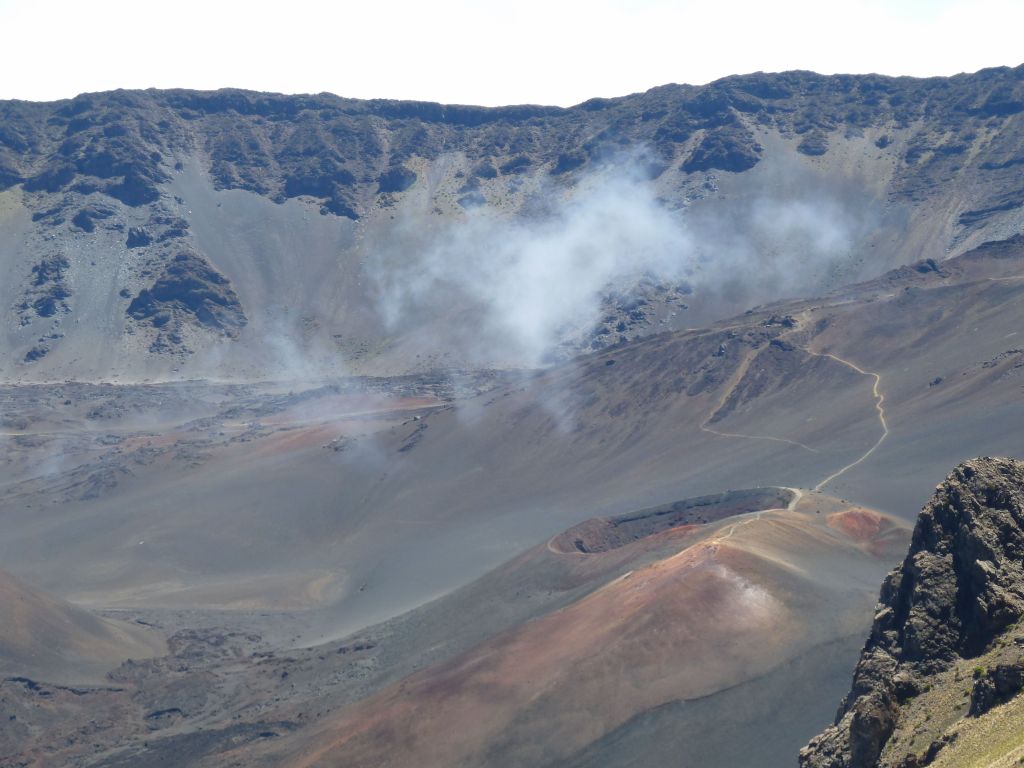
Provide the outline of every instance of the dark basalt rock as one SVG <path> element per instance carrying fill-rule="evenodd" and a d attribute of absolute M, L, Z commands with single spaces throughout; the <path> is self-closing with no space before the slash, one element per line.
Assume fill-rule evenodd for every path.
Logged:
<path fill-rule="evenodd" d="M 75 177 L 75 168 L 65 165 L 59 165 L 44 170 L 35 176 L 26 180 L 23 186 L 26 191 L 35 192 L 40 191 L 53 193 L 59 191 L 68 185 Z"/>
<path fill-rule="evenodd" d="M 1024 100 L 1021 96 L 1020 91 L 1004 84 L 991 91 L 981 105 L 972 111 L 976 114 L 988 117 L 1007 117 L 1024 112 Z"/>
<path fill-rule="evenodd" d="M 1013 210 L 1024 207 L 1024 188 L 1004 195 L 993 205 L 981 209 L 966 211 L 959 216 L 958 223 L 964 226 L 974 225 L 988 218 L 997 213 Z"/>
<path fill-rule="evenodd" d="M 44 294 L 39 296 L 33 301 L 31 306 L 39 317 L 47 318 L 56 315 L 58 311 L 64 307 L 63 300 L 67 298 L 69 293 L 65 287 L 61 284 L 57 284 Z"/>
<path fill-rule="evenodd" d="M 499 169 L 502 175 L 509 175 L 523 173 L 530 167 L 531 163 L 530 158 L 524 155 L 518 155 L 505 162 Z"/>
<path fill-rule="evenodd" d="M 997 641 L 1001 633 L 1024 616 L 1024 462 L 1002 458 L 981 458 L 959 465 L 940 487 L 918 518 L 907 559 L 884 580 L 871 633 L 854 674 L 853 687 L 839 710 L 835 724 L 814 739 L 799 753 L 802 768 L 873 768 L 897 723 L 900 704 L 926 687 L 929 675 L 947 669 L 955 660 L 977 656 Z M 999 669 L 976 681 L 971 709 L 981 712 L 1021 688 L 1022 669 Z"/>
<path fill-rule="evenodd" d="M 97 206 L 87 206 L 79 211 L 72 219 L 72 224 L 83 231 L 89 233 L 95 231 L 95 221 L 107 219 L 114 215 L 114 211 L 108 208 Z"/>
<path fill-rule="evenodd" d="M 740 172 L 750 169 L 759 162 L 762 148 L 754 139 L 750 132 L 738 127 L 730 127 L 707 133 L 688 159 L 682 164 L 682 170 L 688 173 L 700 171 L 717 170 Z"/>
<path fill-rule="evenodd" d="M 403 192 L 410 188 L 417 181 L 417 175 L 412 171 L 404 167 L 395 167 L 382 174 L 378 180 L 378 193 L 398 193 Z"/>
<path fill-rule="evenodd" d="M 330 198 L 336 194 L 338 187 L 351 187 L 355 185 L 356 179 L 354 175 L 332 158 L 327 158 L 318 162 L 306 163 L 286 179 L 284 189 L 284 196 L 289 198 L 306 195 L 321 198 Z"/>
<path fill-rule="evenodd" d="M 44 357 L 50 351 L 49 348 L 43 345 L 36 345 L 27 352 L 23 359 L 27 363 L 33 363 Z"/>
<path fill-rule="evenodd" d="M 0 154 L 0 191 L 4 190 L 23 182 L 24 178 L 13 162 Z"/>
<path fill-rule="evenodd" d="M 828 149 L 828 141 L 827 137 L 823 132 L 814 130 L 805 134 L 796 149 L 803 154 L 810 156 L 820 156 L 825 154 Z"/>
<path fill-rule="evenodd" d="M 586 154 L 576 151 L 559 154 L 551 171 L 552 175 L 560 175 L 575 170 L 585 164 L 587 159 Z"/>
<path fill-rule="evenodd" d="M 165 242 L 169 240 L 183 238 L 187 236 L 189 231 L 189 224 L 185 219 L 173 216 L 159 216 L 151 220 L 151 223 L 163 228 L 159 233 L 158 242 Z"/>
<path fill-rule="evenodd" d="M 62 281 L 65 270 L 70 266 L 68 260 L 63 255 L 56 255 L 45 257 L 32 267 L 33 283 L 34 286 L 43 286 L 47 284 Z"/>
<path fill-rule="evenodd" d="M 347 202 L 344 199 L 337 196 L 333 196 L 327 200 L 321 208 L 321 213 L 329 213 L 354 220 L 358 220 L 360 217 L 357 211 Z"/>
<path fill-rule="evenodd" d="M 980 716 L 993 707 L 1010 699 L 1024 688 L 1024 663 L 1000 665 L 979 675 L 972 688 L 969 714 L 973 716 Z"/>
<path fill-rule="evenodd" d="M 1000 161 L 987 161 L 980 164 L 979 168 L 986 170 L 1002 170 L 1020 165 L 1024 165 L 1024 156 L 1020 156 L 1016 157 L 1012 157 L 1006 160 Z"/>
<path fill-rule="evenodd" d="M 142 290 L 127 307 L 127 315 L 158 328 L 165 326 L 176 316 L 191 316 L 202 326 L 233 337 L 247 321 L 241 305 L 228 280 L 200 257 L 190 252 L 181 252 L 167 265 L 163 273 L 150 288 Z"/>
<path fill-rule="evenodd" d="M 497 177 L 498 171 L 490 161 L 484 161 L 480 163 L 473 169 L 472 174 L 474 177 L 486 179 L 492 179 Z"/>
<path fill-rule="evenodd" d="M 22 324 L 30 322 L 32 313 L 39 317 L 49 318 L 68 308 L 65 300 L 70 296 L 71 292 L 65 280 L 65 273 L 69 266 L 68 260 L 61 254 L 44 257 L 32 267 L 30 286 L 23 296 L 19 309 L 22 315 Z"/>
<path fill-rule="evenodd" d="M 131 207 L 137 207 L 157 201 L 160 195 L 156 179 L 138 172 L 127 173 L 121 182 L 107 188 L 106 193 Z"/>
<path fill-rule="evenodd" d="M 153 240 L 152 237 L 146 229 L 141 227 L 132 227 L 129 230 L 126 242 L 126 246 L 131 249 L 134 248 L 144 247 L 151 244 Z"/>
<path fill-rule="evenodd" d="M 92 219 L 85 210 L 77 213 L 72 220 L 72 224 L 83 231 L 90 233 L 94 231 L 95 225 Z"/>

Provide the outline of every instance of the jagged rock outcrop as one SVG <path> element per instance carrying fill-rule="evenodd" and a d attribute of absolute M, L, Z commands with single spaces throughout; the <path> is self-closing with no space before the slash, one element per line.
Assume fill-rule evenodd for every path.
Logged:
<path fill-rule="evenodd" d="M 166 326 L 176 317 L 184 315 L 191 316 L 203 327 L 233 336 L 247 321 L 237 296 L 226 278 L 198 256 L 187 251 L 180 253 L 168 264 L 163 273 L 150 288 L 144 289 L 130 302 L 127 312 L 135 320 L 147 322 L 157 329 Z"/>
<path fill-rule="evenodd" d="M 70 267 L 68 260 L 62 253 L 42 257 L 31 269 L 31 281 L 18 308 L 23 325 L 28 323 L 32 317 L 49 318 L 67 309 L 66 300 L 72 295 L 68 284 L 66 274 Z"/>
<path fill-rule="evenodd" d="M 462 152 L 494 174 L 515 175 L 541 166 L 556 176 L 602 163 L 626 147 L 647 147 L 661 170 L 681 159 L 685 172 L 743 172 L 761 161 L 763 149 L 754 134 L 769 128 L 784 137 L 798 139 L 799 152 L 813 157 L 825 155 L 842 137 L 885 126 L 874 145 L 900 152 L 898 192 L 924 199 L 938 193 L 936 181 L 972 167 L 982 174 L 981 195 L 961 217 L 963 226 L 973 226 L 992 216 L 1024 205 L 1015 173 L 1021 162 L 1019 114 L 1024 111 L 1024 69 L 1002 67 L 950 78 L 895 78 L 879 76 L 823 76 L 808 72 L 732 76 L 703 86 L 666 85 L 626 97 L 590 100 L 570 108 L 528 106 L 492 108 L 383 100 L 360 101 L 326 94 L 291 96 L 226 89 L 212 92 L 179 90 L 96 93 L 48 104 L 0 100 L 0 190 L 19 184 L 31 193 L 99 193 L 135 208 L 156 202 L 174 170 L 174 157 L 199 148 L 209 160 L 209 171 L 219 187 L 247 189 L 280 201 L 305 195 L 321 199 L 325 213 L 360 219 L 377 194 L 404 191 L 416 181 L 416 173 L 405 164 L 415 157 L 432 159 L 449 152 Z"/>
<path fill-rule="evenodd" d="M 126 243 L 126 247 L 130 249 L 144 247 L 152 243 L 152 237 L 146 229 L 142 227 L 131 227 L 128 232 Z"/>
<path fill-rule="evenodd" d="M 1024 687 L 1024 664 L 1020 663 L 998 665 L 993 669 L 979 674 L 972 689 L 969 713 L 973 716 L 980 716 L 995 706 L 1013 697 Z"/>
<path fill-rule="evenodd" d="M 882 759 L 883 751 L 900 720 L 903 704 L 930 687 L 932 678 L 958 661 L 978 656 L 1000 639 L 1002 633 L 1024 615 L 1024 462 L 1005 458 L 982 458 L 960 464 L 940 486 L 919 517 L 906 560 L 884 580 L 872 630 L 855 671 L 852 689 L 841 706 L 834 725 L 812 740 L 799 755 L 802 768 L 868 768 L 872 766 L 924 765 L 931 760 L 926 753 L 923 760 L 913 755 Z M 998 667 L 987 674 L 978 669 L 971 699 L 971 714 L 977 715 L 1020 690 L 1021 669 Z M 940 743 L 929 752 L 932 758 L 944 746 Z"/>
<path fill-rule="evenodd" d="M 427 210 L 441 227 L 458 226 L 464 211 L 492 209 L 512 221 L 544 221 L 594 182 L 650 183 L 658 205 L 701 231 L 739 215 L 737 237 L 785 273 L 754 286 L 750 270 L 710 271 L 694 282 L 697 296 L 687 301 L 676 274 L 661 275 L 647 288 L 619 280 L 601 291 L 625 296 L 602 301 L 600 318 L 589 314 L 563 324 L 545 362 L 702 322 L 715 312 L 712 285 L 727 283 L 722 311 L 753 305 L 785 294 L 819 293 L 877 273 L 906 257 L 940 259 L 1019 230 L 1024 208 L 1019 172 L 1024 162 L 1024 65 L 947 78 L 820 75 L 808 72 L 739 75 L 700 86 L 668 85 L 617 98 L 592 99 L 572 107 L 480 107 L 242 91 L 122 90 L 45 103 L 0 100 L 0 194 L 32 220 L 4 219 L 2 268 L 12 281 L 29 284 L 28 269 L 42 256 L 63 255 L 71 265 L 65 286 L 41 297 L 34 288 L 8 302 L 7 333 L 0 358 L 38 362 L 43 351 L 69 350 L 33 367 L 31 375 L 93 376 L 94 361 L 125 357 L 161 367 L 178 363 L 148 356 L 181 348 L 175 333 L 197 353 L 225 338 L 258 345 L 256 329 L 281 325 L 265 296 L 309 293 L 304 281 L 319 260 L 339 265 L 324 271 L 323 296 L 345 293 L 352 273 L 379 271 L 362 257 L 384 243 L 433 237 L 433 227 L 394 227 Z M 379 300 L 363 291 L 354 302 L 310 301 L 303 319 L 303 344 L 371 346 L 388 337 L 378 361 L 409 340 L 405 331 L 372 322 Z M 149 294 L 182 249 L 195 254 L 216 271 L 230 274 L 250 330 L 236 333 L 242 314 L 218 317 L 218 306 L 235 303 L 217 295 L 205 309 L 185 296 L 175 318 Z M 820 228 L 814 217 L 780 230 L 742 212 L 747 204 L 796 205 L 822 194 L 823 210 L 842 212 L 843 247 L 795 234 Z M 827 252 L 828 267 L 792 271 L 772 254 L 779 253 Z M 233 261 L 245 249 L 280 269 L 281 287 L 265 286 L 272 270 L 243 270 Z M 324 215 L 309 227 L 293 228 L 285 220 L 313 212 Z M 282 237 L 249 236 L 256 220 L 280 230 Z M 122 306 L 103 285 L 135 304 L 125 324 Z M 764 180 L 793 172 L 794 183 L 777 188 Z M 104 346 L 103 354 L 83 354 L 82 343 Z M 431 333 L 451 358 L 447 335 Z M 855 175 L 846 158 L 864 157 Z M 151 342 L 156 327 L 169 344 Z"/>
<path fill-rule="evenodd" d="M 688 173 L 699 171 L 720 170 L 735 172 L 740 172 L 751 169 L 759 161 L 762 148 L 754 139 L 750 131 L 737 126 L 730 126 L 707 133 L 688 159 L 682 164 L 682 169 Z"/>

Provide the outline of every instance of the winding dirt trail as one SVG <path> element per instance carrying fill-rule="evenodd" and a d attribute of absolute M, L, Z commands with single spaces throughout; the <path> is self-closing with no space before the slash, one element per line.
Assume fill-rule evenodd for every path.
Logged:
<path fill-rule="evenodd" d="M 877 440 L 858 458 L 828 475 L 813 487 L 813 492 L 820 492 L 825 486 L 868 459 L 881 445 L 890 434 L 884 405 L 885 397 L 883 392 L 881 374 L 864 369 L 855 363 L 831 353 L 820 353 L 801 345 L 800 349 L 809 356 L 827 358 L 849 368 L 860 375 L 872 377 L 873 381 L 872 394 L 875 400 L 875 408 L 882 431 Z M 781 437 L 723 432 L 707 426 L 722 409 L 746 375 L 759 350 L 751 349 L 746 353 L 733 373 L 714 407 L 699 426 L 700 430 L 720 437 L 765 440 L 780 442 L 796 446 L 813 453 L 819 453 L 818 450 L 800 442 Z M 730 524 L 723 534 L 710 540 L 710 544 L 717 544 L 732 537 L 738 529 L 761 518 L 764 513 L 783 510 L 793 510 L 805 492 L 799 488 L 784 487 L 794 494 L 787 507 L 761 510 L 744 516 Z M 795 327 L 784 336 L 791 338 L 800 332 L 809 318 L 810 311 L 806 310 L 798 314 Z M 556 534 L 547 541 L 547 549 L 554 554 L 571 554 L 554 547 L 555 540 L 560 534 Z"/>
<path fill-rule="evenodd" d="M 720 431 L 707 426 L 721 410 L 747 373 L 751 363 L 758 353 L 758 349 L 751 349 L 744 357 L 731 378 L 728 385 L 719 400 L 706 419 L 700 424 L 699 428 L 706 433 L 722 437 L 774 441 L 796 446 L 813 453 L 819 453 L 816 449 L 798 441 L 780 437 L 763 435 L 753 435 Z"/>
<path fill-rule="evenodd" d="M 881 377 L 878 373 L 865 370 L 855 363 L 830 353 L 815 352 L 804 345 L 801 350 L 811 356 L 828 358 L 860 374 L 874 378 L 872 393 L 875 400 L 875 407 L 882 431 L 876 442 L 861 456 L 827 476 L 814 487 L 814 491 L 819 491 L 826 485 L 869 458 L 887 438 L 889 432 L 884 405 L 885 397 L 881 389 Z M 758 350 L 752 349 L 746 354 L 729 381 L 717 403 L 708 416 L 699 426 L 702 431 L 722 437 L 767 440 L 794 445 L 813 453 L 818 453 L 819 451 L 803 443 L 789 439 L 771 436 L 723 432 L 708 426 L 724 406 L 746 375 L 753 360 L 758 355 Z M 784 334 L 787 338 L 791 338 L 802 331 L 810 317 L 811 310 L 804 310 L 796 315 L 796 324 L 789 333 Z"/>
<path fill-rule="evenodd" d="M 872 392 L 875 399 L 875 407 L 882 430 L 881 434 L 876 442 L 862 455 L 854 461 L 844 466 L 821 481 L 814 487 L 814 491 L 819 491 L 826 485 L 839 477 L 849 470 L 859 465 L 871 456 L 885 440 L 889 433 L 884 406 L 885 397 L 881 389 L 881 377 L 879 373 L 867 371 L 852 362 L 829 353 L 816 353 L 808 349 L 807 353 L 816 356 L 829 358 L 852 369 L 862 375 L 873 377 L 874 381 Z"/>
<path fill-rule="evenodd" d="M 885 397 L 881 389 L 881 376 L 876 372 L 868 371 L 853 362 L 830 353 L 817 353 L 805 345 L 800 348 L 808 355 L 827 358 L 847 367 L 861 375 L 873 377 L 872 393 L 875 400 L 875 406 L 882 432 L 874 444 L 869 447 L 867 451 L 854 461 L 842 467 L 825 478 L 814 486 L 814 491 L 821 491 L 826 485 L 865 461 L 875 452 L 888 436 L 889 432 L 884 405 Z M 796 315 L 796 324 L 790 336 L 802 331 L 810 319 L 813 310 L 804 310 Z"/>

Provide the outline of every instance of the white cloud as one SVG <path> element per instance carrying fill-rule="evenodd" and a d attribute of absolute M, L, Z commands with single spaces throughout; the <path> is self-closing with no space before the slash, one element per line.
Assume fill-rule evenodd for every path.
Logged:
<path fill-rule="evenodd" d="M 849 261 L 851 246 L 879 224 L 873 205 L 846 206 L 840 192 L 803 175 L 807 189 L 785 195 L 752 187 L 750 197 L 741 201 L 714 201 L 690 212 L 669 211 L 659 203 L 654 188 L 643 180 L 643 163 L 626 155 L 617 162 L 584 177 L 571 195 L 550 187 L 536 192 L 542 215 L 511 217 L 482 206 L 457 219 L 440 221 L 425 208 L 406 206 L 371 246 L 367 265 L 384 319 L 395 330 L 408 333 L 423 329 L 438 348 L 455 348 L 473 362 L 487 365 L 512 362 L 532 367 L 545 363 L 566 337 L 591 330 L 602 315 L 601 294 L 613 286 L 625 290 L 649 276 L 669 285 L 687 283 L 704 302 L 775 298 L 821 287 L 830 270 Z"/>

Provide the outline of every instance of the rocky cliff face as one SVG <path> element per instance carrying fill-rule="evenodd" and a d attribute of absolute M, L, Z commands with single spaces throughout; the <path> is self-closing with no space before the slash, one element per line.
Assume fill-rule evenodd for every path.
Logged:
<path fill-rule="evenodd" d="M 250 361 L 285 337 L 302 342 L 295 356 L 360 360 L 367 347 L 386 359 L 368 370 L 407 371 L 388 357 L 433 356 L 423 367 L 464 367 L 474 362 L 447 349 L 425 350 L 421 339 L 445 336 L 447 319 L 426 330 L 413 320 L 405 347 L 382 323 L 366 286 L 377 280 L 370 258 L 394 240 L 405 254 L 429 247 L 432 228 L 489 212 L 531 222 L 596 180 L 624 174 L 648 191 L 657 204 L 694 227 L 709 262 L 724 263 L 729 231 L 739 228 L 742 260 L 722 278 L 727 314 L 697 317 L 718 296 L 692 297 L 681 275 L 656 275 L 604 287 L 598 315 L 567 324 L 556 357 L 594 350 L 654 331 L 691 327 L 784 296 L 826 291 L 918 259 L 960 254 L 988 240 L 1006 239 L 1023 229 L 1024 66 L 930 79 L 818 75 L 806 72 L 736 76 L 703 86 L 668 85 L 620 98 L 595 99 L 570 108 L 527 106 L 492 108 L 342 98 L 328 94 L 293 96 L 237 91 L 114 91 L 50 103 L 0 101 L 0 268 L 9 278 L 0 293 L 0 375 L 39 380 L 148 373 L 164 376 L 191 356 Z M 780 285 L 747 295 L 746 259 L 769 259 L 777 252 L 807 256 L 779 276 Z M 846 232 L 824 257 L 781 217 L 758 210 L 764 204 L 794 206 L 793 213 L 817 222 L 810 232 Z M 164 307 L 150 298 L 166 290 L 183 252 L 202 286 Z M 747 233 L 744 226 L 763 217 L 772 224 Z M 820 201 L 836 225 L 821 226 Z M 489 358 L 489 366 L 519 361 Z"/>
<path fill-rule="evenodd" d="M 878 765 L 909 768 L 928 764 L 971 723 L 967 718 L 980 716 L 996 704 L 1015 696 L 1023 683 L 1016 624 L 1024 613 L 1024 462 L 1003 458 L 981 458 L 961 464 L 938 488 L 932 501 L 921 512 L 906 560 L 884 581 L 873 627 L 855 671 L 852 688 L 840 708 L 835 724 L 811 741 L 799 756 L 803 768 L 867 768 Z M 940 728 L 922 726 L 935 718 L 928 708 L 938 706 L 944 688 L 948 694 L 954 688 L 968 700 L 953 702 L 954 721 Z M 973 664 L 973 684 L 965 687 L 960 667 Z M 924 748 L 913 736 L 933 730 Z M 945 718 L 952 708 L 943 701 Z M 978 662 L 992 661 L 991 668 Z"/>
<path fill-rule="evenodd" d="M 418 179 L 417 161 L 461 151 L 473 162 L 461 188 L 467 195 L 495 176 L 518 178 L 541 169 L 555 179 L 604 162 L 627 147 L 643 145 L 649 154 L 646 171 L 655 178 L 676 164 L 685 172 L 743 172 L 758 164 L 767 150 L 759 136 L 769 133 L 792 139 L 803 156 L 821 157 L 840 144 L 878 128 L 872 146 L 898 159 L 901 192 L 924 199 L 938 194 L 937 184 L 969 165 L 996 183 L 1013 178 L 1023 160 L 1015 137 L 1024 108 L 1024 67 L 991 69 L 951 78 L 912 79 L 875 76 L 822 76 L 807 72 L 734 76 L 703 86 L 668 85 L 621 98 L 594 99 L 570 108 L 527 106 L 492 108 L 381 100 L 362 101 L 330 95 L 288 96 L 240 91 L 122 91 L 81 95 L 73 99 L 45 104 L 0 100 L 0 190 L 22 183 L 28 193 L 96 192 L 134 208 L 156 202 L 174 169 L 175 155 L 198 150 L 208 158 L 210 172 L 219 187 L 247 189 L 277 200 L 307 196 L 321 201 L 323 212 L 358 219 L 380 198 L 406 191 Z M 977 207 L 960 213 L 966 225 L 1024 205 L 1019 184 L 1011 189 L 989 189 Z"/>

